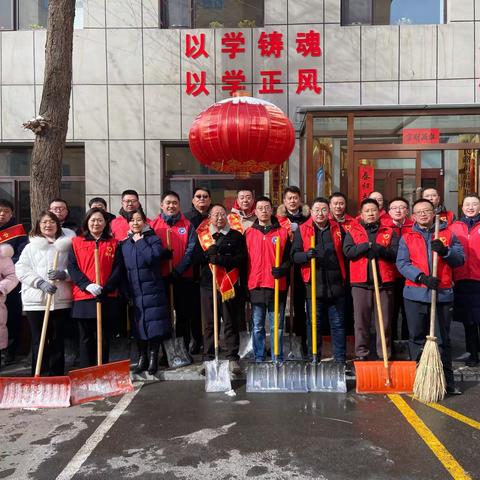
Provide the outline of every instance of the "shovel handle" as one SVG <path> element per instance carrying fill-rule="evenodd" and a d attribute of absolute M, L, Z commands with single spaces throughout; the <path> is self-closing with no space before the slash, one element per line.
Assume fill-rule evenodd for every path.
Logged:
<path fill-rule="evenodd" d="M 317 259 L 313 258 L 310 260 L 311 264 L 311 317 L 312 339 L 312 355 L 315 362 L 317 355 L 317 345 L 318 341 L 317 336 L 317 316 L 316 293 L 316 260 Z M 315 249 L 315 235 L 312 235 L 310 241 L 310 247 Z"/>
<path fill-rule="evenodd" d="M 433 337 L 435 332 L 436 305 L 437 301 L 437 289 L 431 291 L 430 325 L 429 335 Z M 432 256 L 432 276 L 437 278 L 438 262 L 438 253 L 433 251 Z M 434 239 L 438 239 L 439 237 L 440 218 L 438 214 L 435 217 L 435 224 Z"/>
<path fill-rule="evenodd" d="M 388 386 L 391 384 L 388 365 L 388 354 L 385 335 L 384 327 L 383 312 L 382 314 L 380 295 L 378 278 L 377 271 L 376 260 L 371 258 L 372 275 L 373 275 L 376 305 L 377 309 L 377 314 L 378 320 L 381 339 L 382 352 L 383 356 L 383 361 L 386 372 L 386 380 L 385 385 Z"/>
<path fill-rule="evenodd" d="M 102 349 L 102 312 L 101 303 L 97 298 L 96 305 L 96 312 L 97 334 L 97 364 L 98 366 L 102 365 L 102 358 L 103 354 Z M 94 253 L 95 271 L 96 284 L 100 285 L 101 279 L 99 252 L 98 242 L 96 242 Z"/>
<path fill-rule="evenodd" d="M 53 297 L 53 294 L 47 294 L 47 298 L 46 303 L 43 321 L 39 346 L 34 376 L 39 378 L 41 371 L 41 367 L 42 363 L 45 344 L 48 326 L 51 305 Z M 59 251 L 56 251 L 54 257 L 52 269 L 56 270 L 58 265 Z M 49 283 L 54 283 L 54 280 Z"/>
<path fill-rule="evenodd" d="M 173 335 L 175 339 L 176 319 L 174 305 L 174 295 L 173 284 L 171 280 L 169 283 L 169 294 L 170 310 L 171 322 L 173 331 Z M 166 229 L 166 238 L 167 248 L 171 250 L 171 233 L 170 229 Z M 168 263 L 169 267 L 169 272 L 172 273 L 173 269 L 173 264 L 170 258 Z"/>
<path fill-rule="evenodd" d="M 279 353 L 279 340 L 278 336 L 279 324 L 279 279 L 274 279 L 274 359 L 277 360 Z M 275 267 L 279 268 L 280 264 L 280 236 L 277 235 L 275 245 Z"/>
<path fill-rule="evenodd" d="M 218 308 L 217 297 L 216 274 L 216 265 L 211 263 L 212 277 L 212 294 L 213 310 L 214 332 L 214 343 L 215 359 L 218 363 L 219 332 L 218 331 Z"/>

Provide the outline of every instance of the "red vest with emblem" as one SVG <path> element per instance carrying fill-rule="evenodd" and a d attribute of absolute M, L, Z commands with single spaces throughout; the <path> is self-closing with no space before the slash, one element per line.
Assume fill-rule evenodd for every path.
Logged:
<path fill-rule="evenodd" d="M 388 215 L 379 220 L 382 226 L 390 228 L 396 233 L 399 238 L 404 234 L 411 231 L 413 226 L 414 222 L 413 220 L 407 217 L 404 222 L 404 224 L 400 227 L 395 224 L 392 218 Z"/>
<path fill-rule="evenodd" d="M 329 220 L 330 230 L 335 250 L 340 267 L 341 273 L 344 280 L 346 279 L 345 263 L 342 248 L 342 235 L 340 229 L 339 224 L 333 220 Z M 309 218 L 305 223 L 299 226 L 299 228 L 303 243 L 303 247 L 305 252 L 310 248 L 311 242 L 311 237 L 315 235 L 315 231 L 313 223 L 313 219 Z M 311 264 L 310 261 L 308 263 L 301 265 L 301 271 L 304 282 L 308 282 L 310 280 L 311 270 Z"/>
<path fill-rule="evenodd" d="M 368 259 L 365 255 L 355 260 L 350 260 L 350 283 L 364 283 L 367 281 Z M 377 261 L 382 282 L 393 282 L 395 278 L 396 270 L 395 264 L 380 258 Z M 349 232 L 355 244 L 368 243 L 368 235 L 364 227 L 360 223 L 352 226 Z M 386 247 L 390 245 L 392 237 L 393 229 L 380 225 L 376 237 L 376 243 Z"/>
<path fill-rule="evenodd" d="M 72 239 L 72 246 L 77 262 L 79 268 L 92 283 L 96 283 L 95 262 L 95 241 L 86 239 L 82 236 L 77 236 Z M 104 286 L 111 274 L 116 250 L 118 243 L 117 239 L 109 239 L 107 240 L 102 240 L 98 242 L 99 250 L 100 274 L 100 285 Z M 88 292 L 82 291 L 75 283 L 73 286 L 73 300 L 76 301 L 96 298 Z M 108 296 L 116 297 L 119 294 L 116 292 L 112 292 Z"/>
<path fill-rule="evenodd" d="M 464 222 L 456 221 L 447 228 L 458 238 L 464 249 L 465 255 L 465 261 L 464 265 L 453 269 L 453 276 L 455 281 L 466 280 L 475 280 L 480 281 L 480 222 L 474 225 L 470 232 L 468 232 L 468 227 Z"/>
<path fill-rule="evenodd" d="M 447 225 L 451 225 L 453 222 L 454 217 L 454 213 L 451 211 L 447 211 L 449 210 L 442 212 L 440 212 L 439 217 L 441 222 L 447 223 Z"/>
<path fill-rule="evenodd" d="M 168 249 L 167 234 L 167 230 L 170 230 L 170 247 L 173 253 L 172 264 L 174 268 L 180 263 L 184 256 L 188 243 L 188 234 L 191 224 L 182 213 L 180 218 L 173 226 L 169 226 L 160 215 L 150 224 L 155 233 L 160 239 L 164 247 Z M 161 265 L 161 275 L 166 277 L 169 273 L 169 261 L 163 261 Z M 193 270 L 191 266 L 181 275 L 185 277 L 193 277 Z"/>
<path fill-rule="evenodd" d="M 270 270 L 275 266 L 275 238 L 280 236 L 280 257 L 282 260 L 288 236 L 288 231 L 282 227 L 270 230 L 266 235 L 256 228 L 250 227 L 245 231 L 245 236 L 248 254 L 248 277 L 247 282 L 249 291 L 258 288 L 274 288 L 274 278 Z M 286 291 L 286 277 L 281 277 L 279 283 L 279 287 L 281 291 Z"/>
<path fill-rule="evenodd" d="M 339 223 L 331 213 L 329 215 L 329 219 L 337 223 L 341 229 L 345 232 L 349 232 L 353 224 L 358 224 L 358 221 L 353 217 L 347 214 L 344 215 L 344 221 Z"/>
<path fill-rule="evenodd" d="M 419 232 L 411 231 L 403 236 L 404 241 L 408 249 L 410 258 L 412 265 L 416 267 L 422 272 L 428 275 L 431 275 L 428 259 L 427 245 L 424 238 Z M 437 277 L 440 281 L 439 288 L 443 289 L 452 288 L 452 269 L 439 255 L 438 260 L 438 264 Z M 439 238 L 446 246 L 450 246 L 452 235 L 448 229 L 444 229 L 439 232 Z M 424 288 L 428 288 L 425 285 L 406 279 L 405 285 Z"/>

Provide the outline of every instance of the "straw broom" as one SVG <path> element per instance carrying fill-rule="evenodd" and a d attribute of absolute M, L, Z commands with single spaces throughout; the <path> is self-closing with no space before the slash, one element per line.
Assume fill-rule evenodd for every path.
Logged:
<path fill-rule="evenodd" d="M 429 335 L 427 335 L 425 345 L 419 362 L 417 368 L 413 390 L 415 398 L 425 403 L 431 403 L 440 401 L 445 397 L 446 389 L 446 384 L 441 357 L 437 342 L 437 338 L 434 335 L 436 312 L 437 290 L 432 290 L 431 297 L 430 324 L 430 328 Z M 438 257 L 438 253 L 433 251 L 432 260 L 432 276 L 437 277 Z M 437 239 L 439 234 L 439 215 L 436 215 L 435 224 L 435 239 Z"/>

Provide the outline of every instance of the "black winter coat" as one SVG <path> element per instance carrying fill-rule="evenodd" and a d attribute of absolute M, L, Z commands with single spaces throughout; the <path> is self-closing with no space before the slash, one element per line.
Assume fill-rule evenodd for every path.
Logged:
<path fill-rule="evenodd" d="M 160 240 L 151 229 L 143 233 L 143 238 L 135 242 L 130 236 L 120 243 L 128 280 L 128 293 L 134 307 L 134 335 L 137 339 L 148 340 L 158 336 L 163 337 L 169 337 L 171 333 L 171 322 L 165 287 L 160 271 L 160 266 L 163 250 Z"/>

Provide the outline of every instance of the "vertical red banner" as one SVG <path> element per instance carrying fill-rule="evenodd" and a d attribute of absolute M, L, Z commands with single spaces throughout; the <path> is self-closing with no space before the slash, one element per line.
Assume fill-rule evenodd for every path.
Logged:
<path fill-rule="evenodd" d="M 358 171 L 358 194 L 359 204 L 364 199 L 368 197 L 370 193 L 374 190 L 374 167 L 366 165 L 360 165 Z"/>

